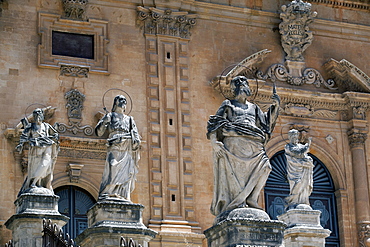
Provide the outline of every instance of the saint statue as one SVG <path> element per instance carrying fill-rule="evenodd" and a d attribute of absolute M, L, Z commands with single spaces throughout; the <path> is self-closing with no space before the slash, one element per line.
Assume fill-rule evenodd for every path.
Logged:
<path fill-rule="evenodd" d="M 264 186 L 271 170 L 271 166 L 265 151 L 265 145 L 269 139 L 275 125 L 278 115 L 280 100 L 274 89 L 272 97 L 273 103 L 265 113 L 255 104 L 247 101 L 247 97 L 251 95 L 251 91 L 246 77 L 242 76 L 237 76 L 231 80 L 230 86 L 235 98 L 231 100 L 228 99 L 223 101 L 216 114 L 210 117 L 207 128 L 208 131 L 207 136 L 211 141 L 213 149 L 214 171 L 214 193 L 211 208 L 211 213 L 216 216 L 226 211 L 232 210 L 236 208 L 248 207 L 261 209 L 257 203 L 260 192 Z"/>
<path fill-rule="evenodd" d="M 141 141 L 134 121 L 132 117 L 125 114 L 127 102 L 126 98 L 122 95 L 117 95 L 114 99 L 113 107 L 111 112 L 104 115 L 95 127 L 95 132 L 98 136 L 102 136 L 107 129 L 109 134 L 107 141 L 108 150 L 99 193 L 99 199 L 117 199 L 130 201 L 130 193 L 134 190 L 135 186 L 136 175 L 138 171 L 138 162 L 140 158 L 139 153 L 139 149 Z"/>
<path fill-rule="evenodd" d="M 44 118 L 44 114 L 43 110 L 38 108 L 33 111 L 33 122 L 29 124 L 27 119 L 22 119 L 25 128 L 22 132 L 18 146 L 16 148 L 17 151 L 22 152 L 24 143 L 29 143 L 28 162 L 28 174 L 18 195 L 19 196 L 24 193 L 49 193 L 53 194 L 53 190 L 51 184 L 53 177 L 53 171 L 59 149 L 59 136 L 54 127 L 47 123 L 43 122 Z M 38 188 L 45 188 L 50 191 L 44 192 L 46 191 Z"/>
<path fill-rule="evenodd" d="M 302 204 L 310 205 L 309 201 L 309 197 L 313 189 L 313 160 L 308 154 L 311 143 L 311 138 L 308 139 L 308 143 L 302 144 L 298 142 L 299 137 L 299 133 L 297 129 L 293 129 L 288 132 L 290 143 L 286 144 L 285 149 L 285 154 L 287 161 L 287 175 L 290 187 L 290 195 L 286 199 L 289 208 L 295 208 L 297 205 Z"/>

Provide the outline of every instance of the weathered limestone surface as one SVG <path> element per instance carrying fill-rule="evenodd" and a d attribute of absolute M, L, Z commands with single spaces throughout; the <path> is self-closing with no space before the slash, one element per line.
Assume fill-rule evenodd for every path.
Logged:
<path fill-rule="evenodd" d="M 140 204 L 136 204 L 129 202 L 125 202 L 121 200 L 99 200 L 88 212 L 88 228 L 74 240 L 83 247 L 96 246 L 112 246 L 110 247 L 118 246 L 121 236 L 127 239 L 132 238 L 144 247 L 147 247 L 150 240 L 156 236 L 156 232 L 148 228 L 143 224 L 142 213 L 144 206 Z"/>
<path fill-rule="evenodd" d="M 144 37 L 143 30 L 137 27 L 137 7 L 142 5 L 144 1 L 89 1 L 85 14 L 91 20 L 102 20 L 100 33 L 104 39 L 99 42 L 99 59 L 109 58 L 109 75 L 89 72 L 87 77 L 72 77 L 56 68 L 52 69 L 38 67 L 38 45 L 42 43 L 39 31 L 39 12 L 60 16 L 64 14 L 61 1 L 41 0 L 37 1 L 3 0 L 0 4 L 0 103 L 2 111 L 0 115 L 0 181 L 3 189 L 0 193 L 0 244 L 4 244 L 13 237 L 4 224 L 15 212 L 14 202 L 25 178 L 22 168 L 22 158 L 13 152 L 17 142 L 5 136 L 8 128 L 15 128 L 28 104 L 37 103 L 58 107 L 50 124 L 56 122 L 69 123 L 64 95 L 72 89 L 77 89 L 86 96 L 83 106 L 83 125 L 96 126 L 96 113 L 102 110 L 102 93 L 111 88 L 123 88 L 134 98 L 133 115 L 143 138 L 139 173 L 137 175 L 136 189 L 131 196 L 131 200 L 143 204 L 146 208 L 143 213 L 143 223 L 148 226 L 151 219 L 170 247 L 180 243 L 186 247 L 186 240 L 196 232 L 201 232 L 213 225 L 213 217 L 209 211 L 213 188 L 212 149 L 204 134 L 205 123 L 224 99 L 209 85 L 209 81 L 228 67 L 263 49 L 272 50 L 267 58 L 260 63 L 259 67 L 263 72 L 273 63 L 284 63 L 284 51 L 281 46 L 278 28 L 281 5 L 291 1 L 262 0 L 158 1 L 145 1 L 145 8 L 169 9 L 197 15 L 197 23 L 191 31 L 190 39 L 185 42 L 180 38 L 175 41 L 167 36 L 159 35 L 158 43 L 152 42 L 152 36 Z M 357 246 L 356 210 L 360 220 L 366 220 L 369 214 L 360 208 L 368 203 L 366 193 L 370 175 L 368 171 L 370 138 L 364 140 L 364 150 L 351 150 L 345 131 L 354 127 L 348 121 L 352 115 L 352 106 L 365 106 L 369 100 L 367 93 L 368 83 L 358 75 L 370 73 L 370 30 L 369 5 L 364 1 L 311 0 L 312 10 L 318 12 L 316 19 L 309 27 L 314 34 L 314 40 L 304 53 L 306 66 L 319 70 L 326 79 L 332 77 L 323 65 L 332 58 L 341 63 L 334 71 L 338 78 L 343 78 L 343 85 L 351 85 L 349 94 L 343 89 L 331 91 L 311 85 L 300 86 L 277 83 L 277 90 L 282 99 L 281 114 L 266 150 L 269 157 L 284 149 L 286 136 L 287 125 L 294 123 L 310 125 L 309 133 L 314 139 L 310 152 L 320 159 L 330 171 L 335 185 L 341 246 Z M 105 140 L 92 136 L 76 136 L 72 133 L 67 132 L 60 135 L 61 147 L 54 171 L 53 189 L 68 185 L 77 186 L 84 189 L 97 199 L 106 155 Z M 256 103 L 271 103 L 271 84 L 259 81 L 259 89 L 255 99 Z M 66 171 L 70 164 L 84 165 L 78 180 L 72 180 Z M 83 21 L 64 19 L 63 24 L 76 23 L 75 33 L 91 26 Z M 183 79 L 172 85 L 162 83 L 168 78 L 170 83 L 180 72 Z M 170 50 L 173 62 L 163 62 Z M 166 225 L 178 224 L 171 233 Z M 77 59 L 67 59 L 72 69 Z M 175 201 L 171 201 L 172 190 L 176 188 Z M 83 69 L 90 64 L 80 60 Z M 353 83 L 362 81 L 364 86 L 358 87 Z M 185 152 L 184 159 L 179 158 L 178 152 Z M 369 119 L 362 120 L 364 126 L 369 125 Z M 183 216 L 182 220 L 175 222 L 179 213 Z M 155 242 L 156 246 L 162 247 L 164 242 Z M 353 194 L 358 190 L 361 201 Z M 199 237 L 194 245 L 201 246 Z M 172 53 L 172 43 L 178 52 Z M 177 163 L 173 165 L 174 156 L 178 158 Z M 156 73 L 160 75 L 159 79 L 152 76 Z M 174 125 L 168 124 L 171 117 Z M 358 152 L 363 158 L 358 161 Z M 168 150 L 172 156 L 166 156 Z M 252 82 L 252 89 L 257 88 Z"/>
<path fill-rule="evenodd" d="M 5 224 L 7 228 L 12 231 L 14 247 L 24 247 L 22 246 L 37 247 L 42 246 L 42 237 L 43 219 L 51 220 L 60 227 L 64 226 L 68 222 L 68 217 L 61 215 L 58 211 L 58 201 L 59 197 L 55 195 L 50 195 L 30 193 L 24 193 L 15 201 L 16 209 L 16 214 L 9 218 Z"/>
<path fill-rule="evenodd" d="M 321 212 L 318 210 L 313 210 L 307 205 L 303 204 L 294 209 L 290 209 L 284 214 L 278 216 L 278 219 L 286 223 L 288 228 L 284 232 L 284 241 L 285 247 L 299 247 L 304 246 L 308 244 L 313 247 L 325 247 L 325 238 L 330 235 L 331 231 L 323 228 L 320 224 L 320 216 Z"/>
<path fill-rule="evenodd" d="M 207 238 L 209 247 L 231 247 L 248 245 L 256 246 L 281 246 L 283 239 L 283 232 L 286 226 L 282 221 L 272 220 L 271 221 L 267 213 L 261 210 L 252 208 L 238 208 L 231 211 L 227 211 L 217 217 L 213 226 L 205 231 L 205 234 Z"/>

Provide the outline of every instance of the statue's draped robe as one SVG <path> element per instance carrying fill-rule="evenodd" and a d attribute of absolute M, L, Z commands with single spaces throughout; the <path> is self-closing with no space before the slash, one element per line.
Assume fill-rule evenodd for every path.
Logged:
<path fill-rule="evenodd" d="M 138 150 L 133 150 L 133 146 L 132 144 L 135 139 L 139 141 L 140 139 L 135 123 L 132 117 L 113 112 L 108 114 L 111 119 L 111 121 L 105 125 L 101 119 L 96 128 L 96 132 L 100 137 L 108 128 L 109 136 L 107 140 L 108 149 L 106 161 L 101 183 L 99 195 L 100 198 L 112 197 L 120 197 L 130 201 L 130 195 L 135 187 L 136 175 L 138 172 L 138 162 L 140 158 Z"/>
<path fill-rule="evenodd" d="M 28 154 L 28 172 L 27 176 L 19 193 L 19 195 L 27 191 L 30 187 L 34 179 L 40 180 L 36 185 L 52 190 L 51 182 L 52 182 L 54 166 L 55 164 L 59 148 L 57 140 L 58 140 L 58 136 L 57 132 L 50 124 L 46 123 L 41 123 L 39 129 L 35 123 L 30 123 L 25 129 L 22 133 L 20 139 L 20 143 L 28 142 L 30 146 Z"/>
<path fill-rule="evenodd" d="M 313 189 L 313 167 L 314 167 L 312 158 L 307 155 L 309 147 L 307 144 L 305 145 L 299 143 L 295 144 L 290 143 L 285 146 L 285 154 L 287 161 L 287 175 L 290 186 L 290 195 L 286 199 L 289 205 L 304 204 L 309 205 L 309 197 Z"/>
<path fill-rule="evenodd" d="M 266 113 L 263 113 L 257 105 L 249 103 L 243 108 L 235 101 L 225 100 L 215 115 L 210 117 L 208 124 L 208 138 L 211 133 L 216 133 L 217 140 L 224 144 L 221 158 L 214 154 L 214 191 L 213 200 L 211 206 L 211 213 L 215 215 L 246 205 L 246 200 L 250 197 L 258 198 L 258 194 L 263 187 L 271 170 L 271 166 L 265 151 L 264 146 L 268 140 L 273 129 L 278 115 L 278 107 L 272 105 Z"/>

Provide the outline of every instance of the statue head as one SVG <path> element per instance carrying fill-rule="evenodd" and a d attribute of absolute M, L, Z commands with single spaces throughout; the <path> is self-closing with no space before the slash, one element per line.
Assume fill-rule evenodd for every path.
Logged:
<path fill-rule="evenodd" d="M 112 110 L 112 112 L 115 112 L 118 106 L 119 107 L 123 108 L 125 109 L 127 104 L 127 100 L 126 100 L 125 96 L 121 95 L 117 95 L 114 99 Z"/>
<path fill-rule="evenodd" d="M 288 133 L 288 137 L 291 143 L 297 143 L 299 138 L 299 131 L 295 129 L 291 129 Z"/>
<path fill-rule="evenodd" d="M 44 120 L 44 116 L 43 112 L 44 113 L 42 109 L 38 108 L 34 110 L 33 113 L 33 118 L 35 123 L 39 122 L 38 121 L 42 122 Z"/>
<path fill-rule="evenodd" d="M 230 87 L 235 96 L 237 96 L 243 93 L 243 92 L 247 95 L 245 96 L 250 96 L 251 94 L 251 90 L 250 90 L 248 81 L 246 77 L 244 76 L 235 76 L 231 81 Z"/>

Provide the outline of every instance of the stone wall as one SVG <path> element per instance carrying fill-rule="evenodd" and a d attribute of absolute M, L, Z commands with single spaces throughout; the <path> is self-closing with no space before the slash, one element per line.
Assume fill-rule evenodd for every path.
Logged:
<path fill-rule="evenodd" d="M 14 152 L 17 133 L 6 129 L 13 129 L 25 115 L 32 112 L 32 106 L 25 112 L 29 105 L 36 103 L 57 108 L 51 122 L 68 123 L 65 94 L 72 89 L 77 89 L 86 96 L 82 113 L 81 125 L 95 126 L 97 122 L 96 114 L 103 111 L 102 96 L 109 88 L 120 88 L 129 93 L 134 103 L 131 114 L 134 118 L 143 139 L 140 166 L 135 190 L 132 195 L 132 201 L 146 206 L 143 214 L 144 224 L 157 230 L 165 243 L 154 242 L 155 246 L 173 246 L 173 241 L 186 246 L 186 241 L 198 246 L 204 237 L 201 233 L 212 225 L 213 217 L 208 210 L 212 199 L 213 179 L 211 146 L 205 135 L 208 116 L 214 114 L 224 97 L 210 86 L 209 82 L 226 68 L 263 49 L 268 49 L 272 51 L 258 67 L 264 72 L 271 64 L 284 63 L 284 52 L 281 46 L 278 27 L 280 6 L 290 1 L 257 0 L 239 1 L 154 1 L 129 1 L 90 0 L 85 13 L 88 19 L 106 22 L 107 27 L 104 42 L 98 48 L 108 54 L 108 74 L 90 72 L 87 77 L 74 77 L 61 75 L 58 67 L 51 68 L 38 66 L 40 44 L 45 45 L 40 13 L 62 16 L 63 12 L 61 1 L 51 0 L 24 1 L 18 0 L 0 1 L 0 103 L 2 110 L 0 117 L 0 170 L 0 180 L 3 189 L 0 194 L 0 244 L 5 244 L 12 236 L 3 224 L 14 212 L 14 201 L 24 179 L 20 159 Z M 283 149 L 285 142 L 280 133 L 288 124 L 295 123 L 311 126 L 309 133 L 314 139 L 311 152 L 325 163 L 333 177 L 337 191 L 338 217 L 342 246 L 352 246 L 357 241 L 356 220 L 354 206 L 354 186 L 351 155 L 347 134 L 352 125 L 347 119 L 340 117 L 348 111 L 345 97 L 322 87 L 318 88 L 313 85 L 296 86 L 278 82 L 277 91 L 281 93 L 284 104 L 301 97 L 306 103 L 317 98 L 316 109 L 335 111 L 336 117 L 320 116 L 296 116 L 282 111 L 267 151 L 270 156 Z M 304 54 L 307 67 L 316 68 L 327 80 L 330 74 L 322 66 L 330 59 L 350 61 L 365 73 L 370 75 L 370 21 L 367 2 L 358 3 L 366 9 L 354 6 L 338 6 L 320 1 L 310 1 L 318 15 L 310 27 L 314 34 L 314 41 Z M 80 186 L 97 198 L 104 162 L 104 140 L 100 140 L 95 136 L 67 132 L 61 135 L 61 151 L 54 172 L 54 188 L 66 185 Z M 167 53 L 150 55 L 148 40 L 151 36 L 145 35 L 137 16 L 137 6 L 152 7 L 163 10 L 181 11 L 196 15 L 196 22 L 188 38 L 178 38 L 156 35 L 155 40 L 160 41 L 154 48 L 162 49 L 166 43 L 186 44 L 186 56 L 179 47 L 175 52 L 174 70 L 166 70 L 170 65 L 161 62 Z M 260 85 L 256 102 L 268 102 L 271 91 L 270 83 Z M 68 172 L 69 164 L 83 164 L 78 181 L 71 182 Z M 158 66 L 152 68 L 163 78 L 155 84 L 147 62 L 158 61 Z M 118 92 L 108 92 L 105 103 L 108 109 L 112 106 L 111 100 Z M 173 130 L 169 129 L 170 124 L 165 114 L 174 113 Z M 171 190 L 174 191 L 177 214 L 173 215 Z M 175 155 L 164 159 L 168 147 L 173 148 Z M 163 83 L 166 78 L 175 82 L 176 88 Z M 186 65 L 186 78 L 182 77 L 179 67 Z M 159 138 L 160 147 L 152 144 L 155 136 Z M 172 157 L 177 161 L 174 167 L 162 162 L 173 161 Z M 172 172 L 181 174 L 173 184 Z M 326 138 L 329 134 L 334 140 L 329 144 Z M 161 157 L 155 165 L 152 161 L 154 157 Z M 78 31 L 84 29 L 81 25 L 73 29 Z M 154 122 L 157 113 L 161 122 Z M 366 157 L 365 164 L 370 164 L 370 157 Z M 370 144 L 367 139 L 364 146 L 368 148 Z M 73 26 L 75 22 L 70 20 L 68 25 Z M 154 91 L 157 84 L 161 91 Z M 160 169 L 174 169 L 169 172 Z M 75 150 L 74 155 L 67 150 Z M 165 93 L 173 89 L 170 95 Z M 185 55 L 186 62 L 181 61 Z"/>

